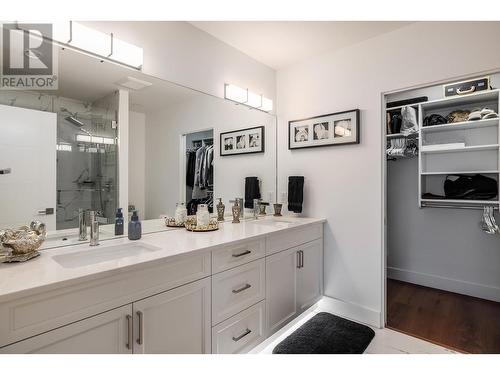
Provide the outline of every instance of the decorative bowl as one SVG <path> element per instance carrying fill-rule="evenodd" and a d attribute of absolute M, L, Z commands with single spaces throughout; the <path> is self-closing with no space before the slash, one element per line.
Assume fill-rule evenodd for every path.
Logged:
<path fill-rule="evenodd" d="M 45 226 L 42 222 L 34 221 L 28 226 L 24 226 L 14 230 L 12 229 L 0 230 L 0 245 L 11 250 L 12 255 L 18 255 L 36 252 L 46 239 L 46 233 Z"/>

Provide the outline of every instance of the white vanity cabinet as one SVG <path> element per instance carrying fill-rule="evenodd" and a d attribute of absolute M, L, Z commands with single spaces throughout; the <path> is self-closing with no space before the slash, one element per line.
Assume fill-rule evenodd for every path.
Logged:
<path fill-rule="evenodd" d="M 175 354 L 200 354 L 211 353 L 210 278 L 207 278 L 133 303 L 134 333 L 133 352 L 143 354 L 160 354 L 164 353 Z"/>
<path fill-rule="evenodd" d="M 175 256 L 168 256 L 105 275 L 97 273 L 91 277 L 70 279 L 53 285 L 42 285 L 41 289 L 27 289 L 15 294 L 0 293 L 0 353 L 105 353 L 109 354 L 190 353 L 246 353 L 317 301 L 322 296 L 323 230 L 321 220 L 306 224 L 269 232 L 269 223 L 259 225 L 267 230 L 262 234 L 225 241 L 209 249 L 191 250 Z M 166 243 L 177 236 L 183 241 L 185 232 L 164 233 Z M 39 257 L 39 262 L 47 262 L 51 268 L 55 262 L 49 257 Z M 235 233 L 245 232 L 244 223 L 234 226 Z M 260 223 L 248 224 L 248 232 L 254 232 Z M 206 240 L 210 247 L 212 240 L 209 236 Z M 222 237 L 232 237 L 220 231 Z"/>
<path fill-rule="evenodd" d="M 299 254 L 297 260 L 299 263 L 296 269 L 296 294 L 297 312 L 301 313 L 319 300 L 323 293 L 323 243 L 322 238 L 305 244 L 298 247 Z"/>
<path fill-rule="evenodd" d="M 308 308 L 320 299 L 322 294 L 323 244 L 322 239 L 318 239 L 274 254 L 266 258 L 266 297 L 267 323 L 269 334 L 276 332 L 293 318 Z"/>
<path fill-rule="evenodd" d="M 132 353 L 133 338 L 132 335 L 132 305 L 130 304 L 68 325 L 19 342 L 2 348 L 0 348 L 0 353 L 5 354 L 16 354 L 20 353 L 41 354 L 111 354 Z"/>

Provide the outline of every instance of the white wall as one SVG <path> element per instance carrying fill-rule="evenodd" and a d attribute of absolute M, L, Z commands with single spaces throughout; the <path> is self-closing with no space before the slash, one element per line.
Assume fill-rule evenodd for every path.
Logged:
<path fill-rule="evenodd" d="M 134 204 L 139 213 L 141 219 L 147 217 L 145 201 L 146 157 L 146 146 L 145 142 L 146 132 L 145 128 L 146 124 L 146 115 L 142 113 L 130 111 L 129 116 L 129 159 L 128 157 L 129 169 L 128 200 L 129 204 Z"/>
<path fill-rule="evenodd" d="M 263 199 L 267 200 L 271 191 L 274 199 L 276 154 L 275 141 L 275 117 L 265 113 L 211 97 L 201 95 L 186 102 L 152 113 L 146 113 L 146 208 L 149 218 L 155 218 L 162 214 L 174 215 L 175 204 L 180 198 L 179 180 L 186 177 L 179 175 L 180 165 L 180 140 L 182 134 L 214 128 L 214 198 L 222 197 L 226 207 L 226 213 L 230 208 L 229 200 L 235 197 L 244 197 L 244 176 L 258 176 L 262 183 L 261 193 Z M 221 132 L 246 128 L 265 125 L 265 153 L 261 154 L 227 156 L 219 157 L 219 136 Z"/>
<path fill-rule="evenodd" d="M 264 95 L 274 100 L 276 95 L 276 73 L 272 68 L 268 67 L 201 30 L 186 22 L 174 22 L 170 21 L 152 22 L 125 21 L 121 22 L 84 22 L 89 26 L 108 33 L 113 32 L 116 37 L 144 48 L 144 58 L 143 73 L 184 85 L 220 97 L 224 97 L 224 83 L 233 83 Z"/>
<path fill-rule="evenodd" d="M 304 215 L 323 216 L 329 220 L 325 228 L 325 294 L 338 300 L 337 307 L 352 318 L 374 324 L 381 324 L 383 285 L 382 233 L 383 229 L 382 174 L 382 134 L 381 93 L 384 92 L 446 79 L 500 67 L 500 49 L 495 47 L 500 31 L 500 22 L 464 23 L 425 22 L 414 24 L 345 49 L 313 58 L 278 72 L 277 80 L 278 138 L 279 192 L 286 191 L 287 175 L 302 173 L 305 177 Z M 361 144 L 289 151 L 287 147 L 287 128 L 289 120 L 346 110 L 355 108 L 361 109 Z M 466 53 L 470 45 L 479 53 Z"/>

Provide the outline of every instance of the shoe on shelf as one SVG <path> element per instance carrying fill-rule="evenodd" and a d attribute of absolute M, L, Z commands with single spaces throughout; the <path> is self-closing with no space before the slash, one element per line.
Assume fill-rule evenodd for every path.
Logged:
<path fill-rule="evenodd" d="M 493 112 L 491 113 L 489 113 L 483 116 L 482 119 L 488 119 L 497 118 L 500 116 L 497 113 Z"/>
<path fill-rule="evenodd" d="M 493 110 L 489 108 L 485 107 L 481 109 L 474 109 L 469 115 L 467 119 L 469 121 L 475 121 L 484 119 L 488 119 L 497 118 L 499 117 L 497 113 Z"/>
<path fill-rule="evenodd" d="M 475 109 L 469 113 L 467 120 L 470 121 L 474 121 L 481 120 L 481 110 L 479 109 Z"/>

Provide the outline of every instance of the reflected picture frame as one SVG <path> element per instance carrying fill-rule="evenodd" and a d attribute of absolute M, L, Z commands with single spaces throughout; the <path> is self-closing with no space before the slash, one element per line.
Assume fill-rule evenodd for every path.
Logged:
<path fill-rule="evenodd" d="M 318 147 L 355 144 L 360 144 L 360 133 L 359 129 L 360 125 L 360 109 L 351 110 L 339 112 L 291 121 L 288 122 L 288 150 Z"/>
<path fill-rule="evenodd" d="M 220 133 L 220 140 L 219 144 L 220 152 L 220 156 L 228 156 L 252 154 L 261 153 L 265 153 L 265 129 L 263 125 L 255 127 Z"/>

